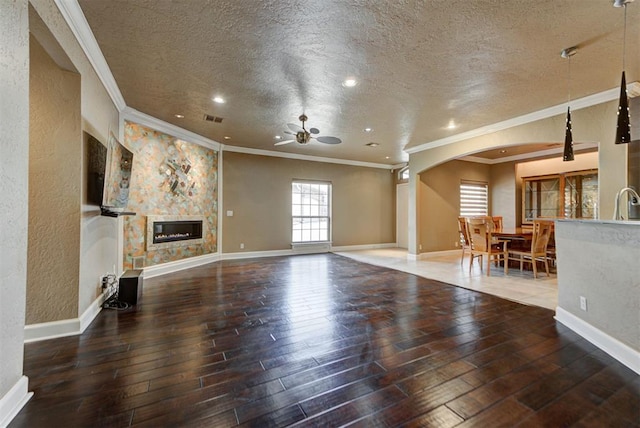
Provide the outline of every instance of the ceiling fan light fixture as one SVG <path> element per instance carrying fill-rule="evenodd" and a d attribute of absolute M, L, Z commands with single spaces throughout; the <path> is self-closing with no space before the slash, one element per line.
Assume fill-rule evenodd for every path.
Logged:
<path fill-rule="evenodd" d="M 297 118 L 301 121 L 301 126 L 289 122 L 287 125 L 290 131 L 285 131 L 285 134 L 293 135 L 294 139 L 282 141 L 275 143 L 276 146 L 292 143 L 297 143 L 301 145 L 305 145 L 311 142 L 312 138 L 318 142 L 326 144 L 338 144 L 342 143 L 342 140 L 336 137 L 326 136 L 315 136 L 321 132 L 317 128 L 313 128 L 306 129 L 305 122 L 309 119 L 304 113 Z"/>
<path fill-rule="evenodd" d="M 625 5 L 634 1 L 635 0 L 614 0 L 613 5 L 615 7 L 625 7 Z"/>

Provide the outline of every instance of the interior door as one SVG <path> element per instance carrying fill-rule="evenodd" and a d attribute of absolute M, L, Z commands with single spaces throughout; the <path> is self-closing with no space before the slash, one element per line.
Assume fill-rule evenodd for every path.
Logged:
<path fill-rule="evenodd" d="M 397 184 L 396 195 L 396 239 L 398 247 L 408 249 L 408 192 L 409 188 L 408 183 Z"/>

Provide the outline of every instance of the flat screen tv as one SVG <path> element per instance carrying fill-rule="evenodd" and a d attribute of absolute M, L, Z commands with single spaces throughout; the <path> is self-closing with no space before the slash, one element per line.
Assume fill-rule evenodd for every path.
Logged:
<path fill-rule="evenodd" d="M 101 207 L 102 211 L 117 213 L 122 212 L 126 209 L 128 202 L 133 157 L 133 153 L 120 143 L 114 135 L 110 133 L 108 142 L 106 147 L 93 137 L 89 137 L 89 168 L 88 201 Z"/>
<path fill-rule="evenodd" d="M 87 147 L 88 171 L 87 194 L 87 204 L 101 206 L 102 207 L 107 157 L 107 147 L 98 140 L 92 136 L 88 134 L 86 149 Z"/>

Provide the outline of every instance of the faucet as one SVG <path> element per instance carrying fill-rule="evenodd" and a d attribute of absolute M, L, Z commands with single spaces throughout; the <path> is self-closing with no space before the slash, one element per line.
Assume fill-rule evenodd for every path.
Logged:
<path fill-rule="evenodd" d="M 627 192 L 631 194 L 630 205 L 640 205 L 640 196 L 634 189 L 629 187 L 625 187 L 618 192 L 615 198 L 615 204 L 613 220 L 624 220 L 620 211 L 620 200 L 623 194 L 627 193 Z M 629 209 L 628 207 L 627 220 L 629 217 Z"/>

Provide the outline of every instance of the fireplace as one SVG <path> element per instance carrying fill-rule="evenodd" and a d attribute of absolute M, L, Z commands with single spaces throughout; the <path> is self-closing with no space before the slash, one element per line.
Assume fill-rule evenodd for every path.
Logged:
<path fill-rule="evenodd" d="M 179 246 L 198 244 L 202 244 L 205 233 L 205 224 L 203 216 L 147 216 L 147 250 L 154 250 Z"/>
<path fill-rule="evenodd" d="M 180 241 L 198 239 L 202 239 L 202 221 L 162 221 L 153 223 L 153 243 L 156 244 L 160 243 Z"/>

